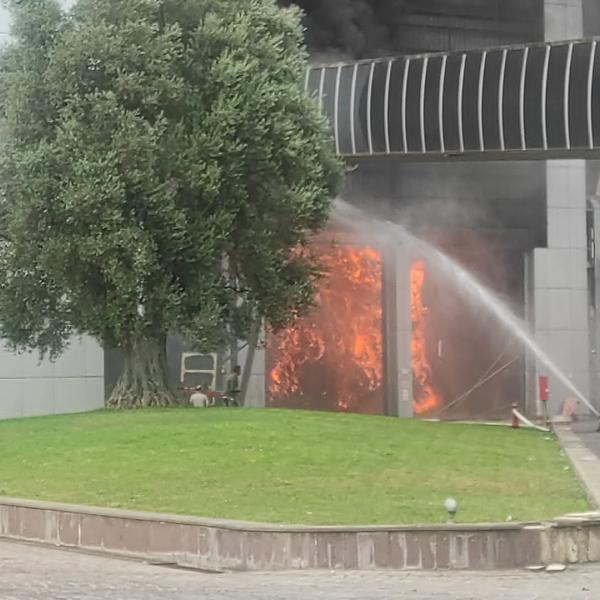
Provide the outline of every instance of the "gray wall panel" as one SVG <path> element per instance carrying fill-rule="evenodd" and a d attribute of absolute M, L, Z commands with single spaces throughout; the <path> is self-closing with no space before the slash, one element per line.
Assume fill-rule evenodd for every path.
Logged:
<path fill-rule="evenodd" d="M 104 370 L 102 349 L 91 338 L 74 339 L 64 354 L 55 363 L 45 360 L 40 362 L 37 354 L 17 354 L 10 352 L 4 348 L 0 349 L 0 419 L 89 411 L 102 408 L 104 404 Z"/>

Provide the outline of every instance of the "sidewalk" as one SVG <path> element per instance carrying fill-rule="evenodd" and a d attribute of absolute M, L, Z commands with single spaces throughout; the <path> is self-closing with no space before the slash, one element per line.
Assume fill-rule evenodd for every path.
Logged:
<path fill-rule="evenodd" d="M 598 421 L 596 419 L 573 423 L 571 427 L 572 429 L 584 443 L 588 449 L 592 451 L 596 456 L 600 457 L 600 432 L 597 432 L 598 426 Z"/>
<path fill-rule="evenodd" d="M 0 541 L 0 600 L 174 600 L 308 600 L 388 600 L 392 599 L 429 600 L 597 600 L 600 593 L 600 566 L 573 567 L 562 573 L 533 573 L 525 571 L 495 572 L 466 572 L 462 571 L 420 572 L 371 571 L 367 572 L 331 572 L 225 573 L 217 575 L 150 565 L 132 561 L 120 561 L 110 558 Z"/>
<path fill-rule="evenodd" d="M 576 473 L 587 493 L 595 509 L 600 508 L 600 433 L 596 431 L 598 427 L 598 421 L 594 420 L 578 422 L 568 425 L 557 425 L 555 431 L 559 442 L 564 451 L 571 462 Z"/>

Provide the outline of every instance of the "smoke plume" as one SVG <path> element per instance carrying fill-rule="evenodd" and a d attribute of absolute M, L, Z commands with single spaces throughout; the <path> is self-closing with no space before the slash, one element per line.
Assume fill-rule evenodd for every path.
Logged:
<path fill-rule="evenodd" d="M 406 0 L 278 0 L 283 7 L 296 3 L 305 13 L 305 25 L 307 29 L 307 43 L 312 52 L 346 56 L 360 58 L 392 53 L 400 49 L 400 40 L 398 34 L 399 25 L 405 12 Z"/>
<path fill-rule="evenodd" d="M 425 52 L 537 41 L 543 39 L 544 5 L 543 0 L 277 0 L 281 6 L 297 5 L 304 11 L 308 46 L 314 59 L 319 54 L 334 57 L 359 58 L 400 54 L 407 52 Z"/>

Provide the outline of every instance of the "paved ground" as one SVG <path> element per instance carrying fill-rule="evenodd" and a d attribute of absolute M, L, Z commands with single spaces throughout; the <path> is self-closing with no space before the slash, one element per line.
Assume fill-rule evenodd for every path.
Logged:
<path fill-rule="evenodd" d="M 577 433 L 582 440 L 590 450 L 600 457 L 600 432 L 597 431 L 598 427 L 598 420 L 593 420 L 573 423 L 572 427 L 573 431 Z"/>
<path fill-rule="evenodd" d="M 593 600 L 600 598 L 600 567 L 573 569 L 561 574 L 505 573 L 345 573 L 205 574 L 159 567 L 8 542 L 0 542 L 0 600 L 307 600 L 319 599 L 336 600 L 385 600 L 389 599 L 434 600 Z"/>

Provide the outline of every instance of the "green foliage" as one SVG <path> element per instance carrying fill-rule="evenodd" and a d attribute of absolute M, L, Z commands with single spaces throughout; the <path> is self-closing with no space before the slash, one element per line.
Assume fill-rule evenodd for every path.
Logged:
<path fill-rule="evenodd" d="M 298 11 L 277 9 L 274 0 L 82 0 L 67 14 L 52 0 L 12 1 L 15 41 L 0 54 L 0 331 L 16 348 L 36 348 L 53 356 L 61 352 L 72 333 L 88 333 L 107 345 L 125 347 L 135 338 L 157 338 L 168 331 L 178 331 L 203 348 L 215 348 L 233 335 L 244 337 L 253 319 L 265 318 L 278 327 L 309 303 L 318 266 L 308 254 L 294 251 L 323 225 L 342 176 L 324 120 L 303 90 L 305 55 Z"/>
<path fill-rule="evenodd" d="M 295 411 L 236 409 L 140 410 L 118 415 L 109 412 L 0 422 L 0 495 L 36 499 L 266 522 L 329 524 L 353 524 L 445 522 L 444 499 L 452 495 L 459 503 L 458 521 L 476 521 L 535 520 L 552 518 L 566 513 L 590 510 L 584 494 L 555 441 L 537 432 L 498 427 L 423 422 L 380 417 Z"/>

